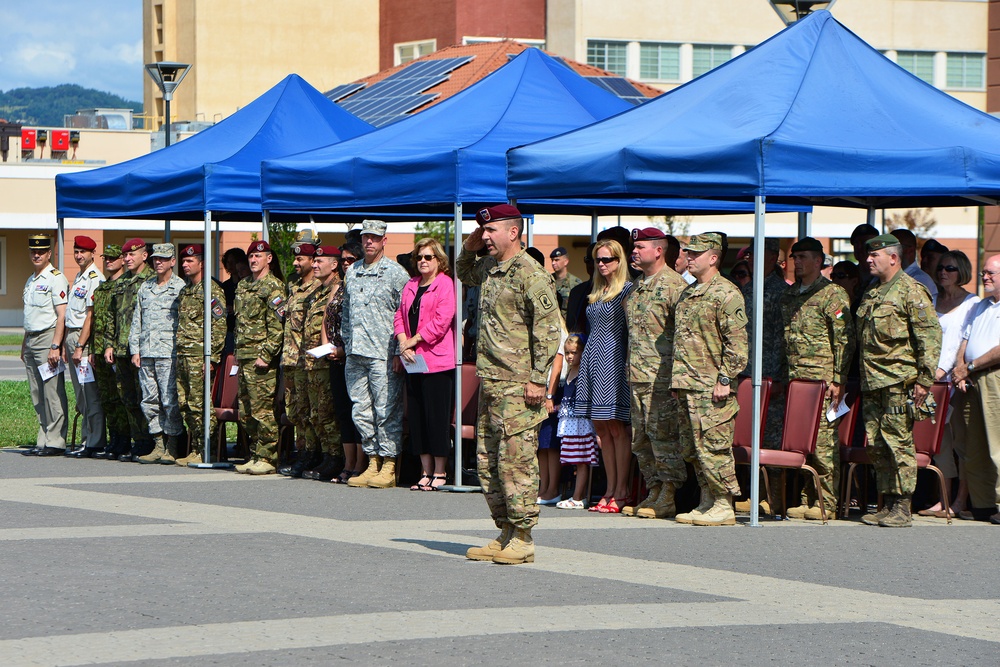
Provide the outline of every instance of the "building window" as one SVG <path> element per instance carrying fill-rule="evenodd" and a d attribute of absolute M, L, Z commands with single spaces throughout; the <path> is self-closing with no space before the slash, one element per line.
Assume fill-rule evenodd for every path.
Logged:
<path fill-rule="evenodd" d="M 947 64 L 946 87 L 950 89 L 963 89 L 982 90 L 984 86 L 985 55 L 981 53 L 947 53 Z"/>
<path fill-rule="evenodd" d="M 597 41 L 588 41 L 587 54 L 587 63 L 592 66 L 600 68 L 623 77 L 626 76 L 627 66 L 627 42 Z"/>
<path fill-rule="evenodd" d="M 640 78 L 645 80 L 674 81 L 680 80 L 680 45 L 676 44 L 648 43 L 640 43 Z"/>
<path fill-rule="evenodd" d="M 934 54 L 931 52 L 909 51 L 898 51 L 896 61 L 899 66 L 926 82 L 933 85 L 934 81 Z"/>
<path fill-rule="evenodd" d="M 426 40 L 417 42 L 401 43 L 395 44 L 394 48 L 395 52 L 395 65 L 399 65 L 416 59 L 432 53 L 436 50 L 436 40 Z"/>
<path fill-rule="evenodd" d="M 732 46 L 722 45 L 711 45 L 695 44 L 693 47 L 693 66 L 692 71 L 693 77 L 698 77 L 731 59 L 732 55 Z"/>

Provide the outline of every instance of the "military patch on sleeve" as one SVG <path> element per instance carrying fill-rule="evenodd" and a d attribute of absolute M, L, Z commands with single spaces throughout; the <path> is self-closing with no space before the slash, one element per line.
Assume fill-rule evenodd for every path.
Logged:
<path fill-rule="evenodd" d="M 545 314 L 557 309 L 556 301 L 553 297 L 550 284 L 543 281 L 539 281 L 529 289 L 527 293 L 529 298 L 535 303 L 539 312 Z"/>
<path fill-rule="evenodd" d="M 213 298 L 211 304 L 211 308 L 214 319 L 219 319 L 224 316 L 224 312 L 222 308 L 217 299 Z"/>
<path fill-rule="evenodd" d="M 733 320 L 733 324 L 738 327 L 745 326 L 748 321 L 742 299 L 732 299 L 725 305 L 724 310 L 725 314 L 729 316 Z"/>
<path fill-rule="evenodd" d="M 92 269 L 88 274 L 87 278 L 96 278 L 98 275 L 96 271 Z"/>

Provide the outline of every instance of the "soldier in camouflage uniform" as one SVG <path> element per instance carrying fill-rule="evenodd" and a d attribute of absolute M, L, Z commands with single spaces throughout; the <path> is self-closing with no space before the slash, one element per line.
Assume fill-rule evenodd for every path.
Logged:
<path fill-rule="evenodd" d="M 176 367 L 175 363 L 179 297 L 186 283 L 172 271 L 176 265 L 175 249 L 171 243 L 155 244 L 151 258 L 156 276 L 141 284 L 138 292 L 130 332 L 129 343 L 133 365 L 139 369 L 139 379 L 142 391 L 141 407 L 149 425 L 149 432 L 154 441 L 153 451 L 136 459 L 141 464 L 174 464 L 178 456 L 178 442 L 183 426 L 177 399 Z"/>
<path fill-rule="evenodd" d="M 692 237 L 685 249 L 690 273 L 697 279 L 683 291 L 675 312 L 674 351 L 671 386 L 677 393 L 682 413 L 680 432 L 685 459 L 693 464 L 701 490 L 701 502 L 695 510 L 675 516 L 678 522 L 706 526 L 735 525 L 735 515 L 730 503 L 731 496 L 740 493 L 732 451 L 734 423 L 738 406 L 732 382 L 747 363 L 747 320 L 742 296 L 736 286 L 718 272 L 725 246 L 719 233 L 706 233 Z"/>
<path fill-rule="evenodd" d="M 785 330 L 786 370 L 782 374 L 783 379 L 821 380 L 827 383 L 827 408 L 839 405 L 850 368 L 855 343 L 849 296 L 845 290 L 821 275 L 825 256 L 822 243 L 812 237 L 805 237 L 791 246 L 791 255 L 795 265 L 796 283 L 786 290 L 781 301 L 783 323 Z M 826 519 L 835 519 L 837 515 L 840 464 L 837 437 L 839 418 L 831 422 L 824 415 L 820 420 L 815 452 L 806 460 L 820 475 Z M 824 518 L 811 482 L 803 485 L 801 506 L 787 509 L 787 517 L 819 520 Z"/>
<path fill-rule="evenodd" d="M 561 338 L 561 321 L 551 278 L 519 248 L 523 222 L 520 212 L 511 205 L 499 205 L 478 211 L 479 228 L 467 239 L 456 264 L 457 275 L 465 285 L 481 285 L 477 372 L 481 379 L 477 431 L 477 453 L 479 478 L 494 521 L 502 533 L 484 547 L 471 547 L 467 552 L 468 559 L 513 564 L 535 561 L 531 529 L 537 522 L 539 473 L 536 455 L 538 427 L 546 416 L 544 401 L 547 377 Z M 485 247 L 490 255 L 478 258 L 477 252 Z"/>
<path fill-rule="evenodd" d="M 204 347 L 204 249 L 202 244 L 190 244 L 181 251 L 181 270 L 187 284 L 180 291 L 176 340 L 176 371 L 178 404 L 190 438 L 191 448 L 189 455 L 175 460 L 178 466 L 203 463 L 204 429 L 204 410 L 206 399 L 204 388 L 205 372 Z M 211 344 L 210 355 L 213 362 L 218 362 L 225 343 L 227 332 L 226 322 L 227 302 L 223 288 L 209 278 L 211 301 Z M 209 407 L 209 434 L 214 433 L 217 428 L 215 411 Z"/>
<path fill-rule="evenodd" d="M 95 458 L 114 459 L 128 451 L 129 431 L 128 417 L 121 400 L 114 368 L 104 357 L 104 350 L 113 346 L 114 320 L 111 311 L 111 302 L 116 281 L 120 279 L 124 272 L 124 258 L 120 245 L 107 244 L 103 250 L 104 272 L 107 278 L 94 292 L 92 347 L 94 351 L 94 362 L 95 380 L 108 431 L 107 445 L 104 450 L 95 454 Z"/>
<path fill-rule="evenodd" d="M 582 282 L 580 278 L 568 272 L 569 259 L 567 249 L 561 246 L 554 249 L 550 254 L 550 260 L 553 271 L 551 275 L 554 283 L 554 289 L 557 295 L 561 312 L 564 322 L 566 321 L 570 291 Z"/>
<path fill-rule="evenodd" d="M 345 371 L 348 389 L 352 401 L 354 422 L 362 439 L 362 446 L 369 459 L 369 465 L 365 472 L 350 479 L 348 485 L 354 487 L 390 488 L 395 486 L 395 463 L 401 446 L 402 430 L 402 375 L 396 371 L 398 348 L 393 326 L 395 312 L 399 305 L 403 288 L 410 277 L 400 265 L 384 256 L 386 223 L 379 220 L 364 220 L 362 227 L 362 243 L 365 255 L 364 262 L 355 262 L 345 274 L 345 295 L 342 314 L 342 329 L 347 357 Z"/>
<path fill-rule="evenodd" d="M 308 419 L 309 411 L 308 383 L 303 359 L 308 356 L 302 343 L 306 311 L 313 294 L 320 286 L 320 282 L 313 277 L 312 258 L 316 248 L 314 244 L 297 242 L 292 245 L 295 277 L 287 283 L 288 296 L 285 305 L 285 318 L 282 357 L 282 369 L 285 392 L 285 413 L 295 429 L 297 454 L 295 462 L 279 469 L 279 474 L 299 478 L 305 470 L 318 464 L 321 458 L 320 445 L 317 434 Z"/>
<path fill-rule="evenodd" d="M 306 307 L 301 359 L 305 370 L 308 413 L 304 416 L 318 439 L 322 454 L 322 461 L 314 469 L 305 471 L 302 477 L 323 481 L 330 481 L 344 469 L 344 453 L 330 381 L 329 356 L 317 358 L 304 352 L 322 345 L 324 317 L 332 290 L 339 282 L 338 266 L 340 251 L 336 246 L 320 246 L 315 249 L 313 257 L 313 273 L 320 285 L 309 298 Z"/>
<path fill-rule="evenodd" d="M 277 371 L 282 347 L 286 292 L 280 280 L 269 271 L 273 255 L 267 241 L 253 241 L 246 251 L 252 274 L 239 282 L 236 294 L 236 333 L 235 354 L 239 367 L 239 391 L 240 411 L 252 450 L 252 459 L 236 467 L 236 472 L 262 475 L 274 473 L 277 460 L 278 428 L 275 413 Z"/>
<path fill-rule="evenodd" d="M 109 310 L 113 324 L 113 330 L 108 338 L 104 356 L 107 364 L 113 364 L 118 385 L 120 398 L 128 419 L 132 444 L 124 448 L 117 460 L 127 462 L 152 449 L 148 423 L 140 407 L 141 396 L 139 386 L 138 369 L 132 364 L 129 349 L 129 335 L 139 287 L 144 281 L 154 276 L 153 269 L 146 264 L 148 253 L 143 239 L 135 238 L 126 242 L 122 248 L 126 272 L 115 283 L 112 289 L 111 302 Z"/>
<path fill-rule="evenodd" d="M 910 501 L 916 484 L 917 468 L 912 435 L 914 418 L 924 406 L 934 380 L 941 347 L 942 331 L 927 289 L 902 271 L 900 242 L 889 233 L 868 240 L 868 265 L 878 281 L 865 292 L 857 312 L 857 327 L 861 356 L 861 387 L 863 394 L 863 415 L 869 442 L 868 449 L 885 505 L 879 512 L 862 516 L 863 523 L 885 527 L 906 527 L 911 525 Z"/>
<path fill-rule="evenodd" d="M 632 281 L 635 286 L 625 303 L 626 317 L 629 334 L 629 357 L 631 397 L 632 447 L 649 491 L 649 496 L 635 507 L 624 507 L 621 514 L 649 518 L 667 518 L 676 515 L 675 490 L 684 484 L 687 474 L 678 436 L 679 406 L 670 389 L 673 355 L 674 317 L 676 304 L 688 283 L 665 262 L 670 237 L 657 228 L 633 229 L 632 263 L 643 271 L 643 278 Z"/>

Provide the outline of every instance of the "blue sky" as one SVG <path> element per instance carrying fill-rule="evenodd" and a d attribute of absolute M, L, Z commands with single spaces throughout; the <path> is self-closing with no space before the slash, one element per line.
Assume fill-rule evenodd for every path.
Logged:
<path fill-rule="evenodd" d="M 142 0 L 0 0 L 0 90 L 24 87 L 39 87 L 70 83 L 117 94 L 134 101 L 142 100 Z"/>

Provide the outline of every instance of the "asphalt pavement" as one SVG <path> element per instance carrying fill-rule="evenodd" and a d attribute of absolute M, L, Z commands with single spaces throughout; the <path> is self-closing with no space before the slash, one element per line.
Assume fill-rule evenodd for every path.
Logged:
<path fill-rule="evenodd" d="M 0 450 L 0 665 L 282 665 L 349 661 L 360 664 L 457 665 L 505 664 L 844 665 L 997 665 L 1000 586 L 995 558 L 1000 526 L 919 518 L 911 529 L 881 529 L 860 525 L 856 517 L 824 526 L 802 521 L 765 522 L 759 527 L 701 527 L 544 507 L 535 535 L 536 563 L 510 567 L 465 560 L 464 551 L 495 536 L 482 495 L 350 488 L 330 483 L 100 461 L 26 457 Z"/>

